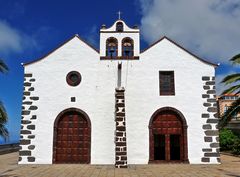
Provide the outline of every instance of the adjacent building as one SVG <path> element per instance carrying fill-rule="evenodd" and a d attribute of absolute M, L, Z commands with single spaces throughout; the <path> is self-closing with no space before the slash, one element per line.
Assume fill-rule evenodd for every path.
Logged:
<path fill-rule="evenodd" d="M 225 95 L 218 96 L 217 99 L 218 113 L 219 115 L 223 115 L 228 109 L 232 104 L 232 103 L 238 99 L 239 99 L 239 94 L 223 94 Z M 235 132 L 235 133 L 240 134 L 240 113 L 236 113 L 232 118 L 231 120 L 226 127 L 227 128 L 228 128 Z"/>

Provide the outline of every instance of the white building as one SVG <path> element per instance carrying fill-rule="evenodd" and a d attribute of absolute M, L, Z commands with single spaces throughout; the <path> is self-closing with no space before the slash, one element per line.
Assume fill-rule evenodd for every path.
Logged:
<path fill-rule="evenodd" d="M 192 54 L 165 36 L 140 53 L 139 32 L 137 27 L 130 28 L 121 20 L 117 20 L 109 29 L 104 24 L 100 31 L 100 51 L 90 46 L 76 35 L 62 45 L 45 56 L 35 61 L 24 64 L 24 73 L 25 71 L 21 135 L 19 164 L 83 163 L 98 164 L 114 164 L 118 167 L 125 167 L 129 164 L 142 164 L 168 162 L 185 162 L 193 164 L 209 163 L 214 164 L 220 163 L 219 152 L 219 144 L 216 113 L 215 86 L 215 69 L 216 65 L 206 61 Z"/>

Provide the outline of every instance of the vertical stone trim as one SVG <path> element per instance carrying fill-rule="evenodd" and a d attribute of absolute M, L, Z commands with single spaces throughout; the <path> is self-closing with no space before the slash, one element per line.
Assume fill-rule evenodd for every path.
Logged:
<path fill-rule="evenodd" d="M 125 111 L 125 102 L 124 95 L 125 89 L 123 88 L 116 88 L 115 99 L 115 120 L 116 124 L 115 139 L 115 167 L 118 168 L 127 168 L 127 153 L 126 134 L 126 130 Z"/>
<path fill-rule="evenodd" d="M 28 163 L 35 162 L 35 158 L 33 154 L 33 152 L 35 148 L 34 142 L 35 136 L 35 131 L 36 125 L 35 127 L 35 122 L 37 118 L 35 112 L 38 108 L 35 104 L 39 99 L 39 97 L 34 94 L 35 89 L 33 84 L 37 81 L 36 80 L 31 73 L 25 73 L 24 76 L 24 89 L 22 103 L 22 113 L 20 137 L 21 137 L 20 141 L 19 162 Z"/>
<path fill-rule="evenodd" d="M 202 77 L 203 84 L 203 88 L 204 92 L 202 95 L 203 103 L 204 109 L 205 107 L 205 112 L 202 113 L 201 118 L 204 119 L 205 124 L 201 125 L 204 132 L 204 138 L 205 146 L 202 150 L 203 154 L 201 161 L 205 163 L 211 163 L 213 162 L 218 163 L 220 162 L 219 145 L 219 140 L 218 142 L 219 134 L 217 124 L 218 123 L 218 119 L 216 101 L 215 81 L 215 77 L 205 76 Z"/>

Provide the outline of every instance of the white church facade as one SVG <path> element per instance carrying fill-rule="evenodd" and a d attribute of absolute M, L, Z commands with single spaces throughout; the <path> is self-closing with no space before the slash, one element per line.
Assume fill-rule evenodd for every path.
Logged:
<path fill-rule="evenodd" d="M 194 55 L 168 38 L 164 37 L 146 49 L 140 52 L 140 30 L 136 27 L 130 28 L 121 20 L 117 20 L 109 29 L 104 24 L 100 31 L 100 51 L 85 43 L 77 34 L 53 51 L 38 60 L 24 64 L 24 89 L 22 107 L 21 136 L 20 143 L 21 149 L 19 153 L 19 164 L 85 163 L 92 164 L 113 164 L 117 167 L 125 167 L 129 164 L 140 164 L 174 162 L 184 162 L 192 164 L 220 164 L 218 131 L 217 126 L 217 113 L 215 95 L 215 69 L 217 65 L 206 61 Z"/>

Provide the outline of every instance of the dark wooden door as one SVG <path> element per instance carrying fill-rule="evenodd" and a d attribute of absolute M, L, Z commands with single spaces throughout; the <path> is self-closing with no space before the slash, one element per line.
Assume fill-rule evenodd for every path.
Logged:
<path fill-rule="evenodd" d="M 55 143 L 54 152 L 54 162 L 57 163 L 89 163 L 90 159 L 90 127 L 89 127 L 87 119 L 82 115 L 80 113 L 71 111 L 66 113 L 61 117 L 57 123 L 57 125 L 55 128 Z"/>
<path fill-rule="evenodd" d="M 156 115 L 156 116 L 153 120 L 151 128 L 152 128 L 150 134 L 150 146 L 155 148 L 152 148 L 149 150 L 154 152 L 150 152 L 151 159 L 155 161 L 163 160 L 165 161 L 178 160 L 182 161 L 184 156 L 183 153 L 184 147 L 183 138 L 183 126 L 181 120 L 182 119 L 179 119 L 178 115 L 173 112 L 169 111 L 165 111 Z M 157 148 L 157 144 L 163 145 L 158 148 Z M 157 137 L 162 137 L 160 138 L 155 138 Z"/>

